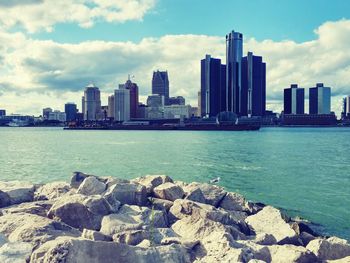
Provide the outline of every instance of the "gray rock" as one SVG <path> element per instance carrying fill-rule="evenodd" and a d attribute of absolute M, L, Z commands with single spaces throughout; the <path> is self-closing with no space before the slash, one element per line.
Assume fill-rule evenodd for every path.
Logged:
<path fill-rule="evenodd" d="M 243 211 L 245 212 L 249 210 L 247 202 L 243 196 L 237 193 L 228 192 L 225 196 L 220 203 L 220 207 L 226 210 L 231 211 Z"/>
<path fill-rule="evenodd" d="M 154 188 L 162 184 L 169 182 L 173 183 L 173 181 L 169 176 L 163 175 L 149 175 L 141 177 L 132 180 L 132 182 L 140 184 L 146 187 L 146 190 L 148 194 L 151 194 Z"/>
<path fill-rule="evenodd" d="M 80 185 L 84 180 L 86 178 L 90 176 L 90 175 L 80 172 L 74 172 L 71 178 L 70 186 L 73 188 L 74 188 L 78 189 Z"/>
<path fill-rule="evenodd" d="M 9 206 L 11 204 L 11 200 L 9 195 L 6 193 L 0 190 L 0 208 Z"/>
<path fill-rule="evenodd" d="M 123 204 L 133 205 L 144 206 L 147 204 L 148 198 L 147 200 L 147 195 L 146 188 L 142 185 L 134 183 L 117 183 L 109 188 L 104 195 L 104 197 L 111 203 L 115 202 L 112 200 L 116 200 Z"/>
<path fill-rule="evenodd" d="M 1 210 L 3 214 L 27 213 L 32 214 L 39 215 L 45 217 L 52 206 L 53 205 L 53 201 L 52 200 L 48 200 L 44 201 L 28 202 L 10 206 L 5 208 Z"/>
<path fill-rule="evenodd" d="M 58 239 L 46 243 L 31 254 L 31 262 L 53 263 L 66 262 L 74 262 L 95 263 L 97 262 L 112 263 L 118 262 L 129 263 L 160 262 L 175 263 L 184 263 L 191 262 L 187 251 L 180 245 L 173 244 L 169 246 L 162 246 L 149 248 L 145 248 L 130 246 L 123 244 L 111 242 L 98 242 L 85 239 Z"/>
<path fill-rule="evenodd" d="M 71 188 L 69 184 L 65 182 L 54 182 L 52 183 L 44 184 L 37 189 L 34 194 L 34 200 L 49 200 L 54 199 L 60 197 L 69 192 Z"/>
<path fill-rule="evenodd" d="M 350 256 L 348 257 L 336 260 L 328 260 L 324 262 L 326 263 L 349 263 L 350 261 Z"/>
<path fill-rule="evenodd" d="M 85 178 L 81 184 L 80 185 L 77 191 L 78 194 L 89 195 L 95 195 L 102 194 L 106 189 L 106 184 L 100 181 L 95 177 L 94 176 L 90 176 L 86 178 Z"/>
<path fill-rule="evenodd" d="M 195 191 L 195 189 L 199 188 L 203 194 L 205 199 L 205 203 L 208 204 L 218 207 L 221 201 L 225 196 L 227 192 L 221 187 L 214 185 L 203 183 L 204 184 L 196 183 L 192 183 L 185 187 L 185 192 L 191 192 Z"/>
<path fill-rule="evenodd" d="M 327 239 L 317 239 L 310 241 L 306 247 L 307 249 L 311 251 L 321 260 L 335 260 L 343 258 L 348 257 L 350 256 L 350 246 L 346 240 L 335 237 L 331 237 Z"/>
<path fill-rule="evenodd" d="M 33 201 L 34 195 L 35 185 L 29 183 L 17 181 L 10 181 L 8 182 L 0 182 L 0 190 L 5 193 L 10 197 L 10 203 L 13 204 L 17 204 L 25 202 L 29 202 Z"/>
<path fill-rule="evenodd" d="M 0 217 L 0 232 L 6 236 L 10 242 L 29 242 L 36 246 L 41 244 L 47 241 L 55 238 L 59 236 L 69 236 L 78 237 L 81 233 L 75 229 L 63 223 L 51 220 L 47 218 L 41 216 L 24 213 L 16 213 L 14 214 L 8 214 Z"/>
<path fill-rule="evenodd" d="M 181 187 L 170 182 L 168 182 L 158 186 L 153 189 L 154 195 L 157 198 L 163 199 L 171 201 L 176 201 L 174 200 L 179 199 L 183 198 L 184 194 L 184 192 Z"/>
<path fill-rule="evenodd" d="M 194 188 L 196 189 L 192 189 L 192 191 L 186 193 L 186 195 L 185 199 L 186 199 L 197 202 L 206 204 L 206 200 L 200 188 Z"/>
<path fill-rule="evenodd" d="M 275 245 L 277 242 L 274 236 L 270 234 L 263 233 L 259 233 L 254 237 L 254 241 L 256 244 L 269 246 L 270 245 Z"/>
<path fill-rule="evenodd" d="M 34 246 L 30 243 L 26 242 L 17 242 L 13 243 L 7 243 L 0 247 L 0 262 L 5 263 L 22 263 L 27 261 L 30 257 L 33 247 Z"/>
<path fill-rule="evenodd" d="M 95 230 L 99 230 L 101 226 L 101 221 L 103 216 L 111 212 L 111 208 L 107 201 L 100 196 L 92 196 L 88 197 L 80 194 L 69 196 L 64 196 L 56 200 L 51 208 L 48 213 L 48 217 L 57 220 L 61 221 L 73 227 L 81 230 L 85 228 Z"/>
<path fill-rule="evenodd" d="M 168 225 L 167 215 L 164 211 L 154 210 L 144 207 L 132 206 L 127 205 L 123 205 L 117 213 L 111 214 L 103 217 L 101 225 L 101 232 L 107 235 L 111 236 L 117 233 L 130 230 L 140 230 L 144 227 L 150 226 L 154 228 L 166 228 Z"/>
<path fill-rule="evenodd" d="M 82 238 L 89 239 L 95 241 L 113 241 L 112 237 L 110 236 L 105 235 L 98 231 L 91 230 L 87 229 L 84 229 L 82 233 Z"/>
<path fill-rule="evenodd" d="M 270 253 L 270 258 L 266 258 L 265 260 L 266 262 L 281 263 L 315 263 L 319 262 L 316 256 L 311 252 L 305 248 L 301 246 L 287 245 L 274 245 L 270 246 L 267 246 L 268 249 Z M 271 257 L 271 261 L 267 261 L 270 259 Z"/>
<path fill-rule="evenodd" d="M 149 198 L 150 203 L 149 201 L 151 208 L 152 206 L 157 210 L 162 210 L 169 211 L 173 204 L 173 202 L 168 200 L 156 198 Z"/>
<path fill-rule="evenodd" d="M 298 243 L 298 239 L 295 232 L 288 223 L 286 223 L 281 212 L 277 209 L 270 206 L 265 206 L 261 211 L 254 215 L 248 216 L 245 221 L 253 230 L 256 234 L 263 233 L 270 234 L 274 236 L 278 244 L 293 244 Z"/>
<path fill-rule="evenodd" d="M 302 245 L 306 247 L 309 243 L 311 241 L 317 238 L 312 235 L 306 232 L 301 232 L 299 236 L 300 239 L 302 243 Z"/>

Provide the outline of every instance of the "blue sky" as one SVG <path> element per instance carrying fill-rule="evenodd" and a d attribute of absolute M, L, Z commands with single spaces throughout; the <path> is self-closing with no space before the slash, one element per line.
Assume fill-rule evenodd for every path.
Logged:
<path fill-rule="evenodd" d="M 140 88 L 141 101 L 145 101 L 147 96 L 151 91 L 152 70 L 169 70 L 171 96 L 182 95 L 193 106 L 197 106 L 197 93 L 200 88 L 200 61 L 206 54 L 225 59 L 225 34 L 232 30 L 240 31 L 244 36 L 244 52 L 251 51 L 262 56 L 267 64 L 267 109 L 278 111 L 282 110 L 283 89 L 295 82 L 306 89 L 321 81 L 327 86 L 332 87 L 332 109 L 339 114 L 342 97 L 350 94 L 350 0 L 259 0 L 249 1 L 227 0 L 64 0 L 57 1 L 47 0 L 20 0 L 4 1 L 0 0 L 0 108 L 5 108 L 10 113 L 26 113 L 38 115 L 46 107 L 62 110 L 65 102 L 70 101 L 76 102 L 80 108 L 81 96 L 85 86 L 92 80 L 101 89 L 103 105 L 107 103 L 107 98 L 119 84 L 125 82 L 129 73 L 133 75 Z"/>
<path fill-rule="evenodd" d="M 334 21 L 349 17 L 350 1 L 342 0 L 296 0 L 292 1 L 282 0 L 254 0 L 248 1 L 234 0 L 157 0 L 155 8 L 145 15 L 142 21 L 130 21 L 119 24 L 100 21 L 96 23 L 94 27 L 88 29 L 79 27 L 76 23 L 57 24 L 53 33 L 41 32 L 32 36 L 39 39 L 51 39 L 58 42 L 67 43 L 77 43 L 88 40 L 123 41 L 139 41 L 145 37 L 159 37 L 169 34 L 198 34 L 222 36 L 233 29 L 244 32 L 245 37 L 253 37 L 258 40 L 271 39 L 277 41 L 289 39 L 299 42 L 315 39 L 314 29 L 326 21 Z"/>

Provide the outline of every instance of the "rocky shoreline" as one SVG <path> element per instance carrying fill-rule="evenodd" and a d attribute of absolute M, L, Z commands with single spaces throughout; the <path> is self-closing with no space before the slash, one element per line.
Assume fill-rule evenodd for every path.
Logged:
<path fill-rule="evenodd" d="M 284 215 L 281 211 L 273 207 L 247 201 L 244 197 L 237 193 L 227 192 L 224 188 L 210 184 L 177 182 L 164 175 L 151 175 L 129 180 L 120 179 L 112 177 L 101 177 L 75 172 L 70 183 L 60 182 L 37 185 L 21 182 L 0 182 L 0 262 L 82 263 L 109 262 L 137 263 L 146 262 L 232 262 L 255 263 L 262 262 L 285 263 L 294 262 L 301 263 L 328 262 L 341 263 L 350 262 L 350 246 L 347 241 L 336 237 L 322 237 L 313 232 L 306 223 L 292 220 Z"/>

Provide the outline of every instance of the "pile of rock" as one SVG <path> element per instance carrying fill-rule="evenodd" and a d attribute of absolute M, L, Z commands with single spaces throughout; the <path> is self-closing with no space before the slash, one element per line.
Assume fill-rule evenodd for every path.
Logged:
<path fill-rule="evenodd" d="M 17 182 L 7 183 L 0 183 L 0 262 L 85 262 L 123 262 L 128 263 L 151 262 L 284 262 L 312 263 L 317 262 L 350 262 L 350 245 L 344 240 L 335 237 L 327 238 L 317 236 L 305 223 L 292 221 L 275 208 L 249 202 L 241 195 L 225 191 L 222 187 L 208 184 L 175 182 L 168 176 L 160 175 L 146 176 L 129 181 L 110 177 L 98 177 L 76 172 L 71 179 L 70 184 L 60 182 L 38 185 Z"/>

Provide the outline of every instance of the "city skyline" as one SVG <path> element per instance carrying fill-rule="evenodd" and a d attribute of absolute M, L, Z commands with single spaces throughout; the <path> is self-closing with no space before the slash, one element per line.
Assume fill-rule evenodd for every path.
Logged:
<path fill-rule="evenodd" d="M 323 0 L 318 8 L 326 8 L 331 11 L 316 18 L 312 13 L 307 20 L 304 14 L 304 27 L 293 27 L 286 25 L 290 18 L 276 26 L 275 33 L 269 26 L 266 33 L 260 31 L 264 25 L 258 25 L 258 18 L 234 18 L 212 20 L 209 29 L 200 29 L 196 20 L 186 28 L 181 22 L 176 30 L 171 26 L 167 32 L 156 27 L 152 30 L 151 24 L 156 22 L 170 12 L 184 12 L 185 21 L 189 11 L 180 6 L 176 8 L 167 1 L 131 1 L 136 4 L 130 8 L 123 0 L 125 5 L 115 14 L 111 8 L 105 7 L 114 15 L 109 22 L 102 14 L 98 23 L 98 17 L 90 17 L 93 21 L 89 25 L 89 12 L 84 15 L 85 24 L 74 15 L 69 22 L 53 17 L 51 22 L 32 14 L 42 12 L 42 6 L 46 1 L 24 5 L 19 0 L 12 4 L 2 5 L 2 11 L 7 9 L 7 21 L 0 20 L 1 59 L 0 90 L 0 108 L 6 109 L 8 113 L 25 113 L 37 115 L 47 106 L 62 110 L 66 101 L 73 101 L 79 105 L 81 98 L 81 90 L 92 80 L 101 90 L 102 105 L 107 105 L 108 98 L 120 82 L 124 81 L 128 74 L 136 75 L 134 80 L 139 86 L 140 101 L 145 102 L 151 90 L 151 73 L 157 69 L 169 71 L 171 96 L 183 96 L 192 107 L 197 105 L 197 93 L 200 88 L 200 61 L 206 53 L 225 62 L 225 41 L 223 37 L 229 30 L 236 30 L 245 34 L 243 55 L 250 51 L 263 57 L 267 65 L 267 109 L 279 112 L 283 109 L 283 89 L 295 82 L 302 87 L 309 87 L 321 81 L 332 88 L 332 109 L 340 117 L 342 98 L 350 93 L 350 81 L 347 77 L 350 72 L 350 58 L 347 51 L 350 33 L 350 22 L 342 10 L 346 10 L 346 2 L 328 3 Z M 233 3 L 225 2 L 219 6 L 204 0 L 203 6 L 197 8 L 189 7 L 198 17 L 200 11 L 206 12 L 215 6 L 219 9 L 245 5 L 239 1 Z M 274 11 L 267 8 L 272 6 L 272 1 L 267 1 L 263 10 L 267 12 L 267 24 L 272 23 L 276 17 L 268 15 Z M 14 16 L 19 7 L 27 10 L 27 16 Z M 292 14 L 298 4 L 288 3 Z M 128 28 L 139 35 L 132 36 L 124 31 Z M 174 23 L 174 16 L 169 14 L 169 20 L 164 23 Z M 261 7 L 261 2 L 255 1 L 253 8 Z M 304 5 L 304 9 L 310 9 L 312 2 Z M 148 28 L 143 35 L 139 31 L 143 28 Z M 97 34 L 96 29 L 106 28 Z M 115 34 L 111 35 L 111 29 L 115 29 Z M 214 11 L 213 17 L 219 17 Z M 74 34 L 78 36 L 66 39 Z M 139 11 L 132 15 L 133 10 Z"/>

